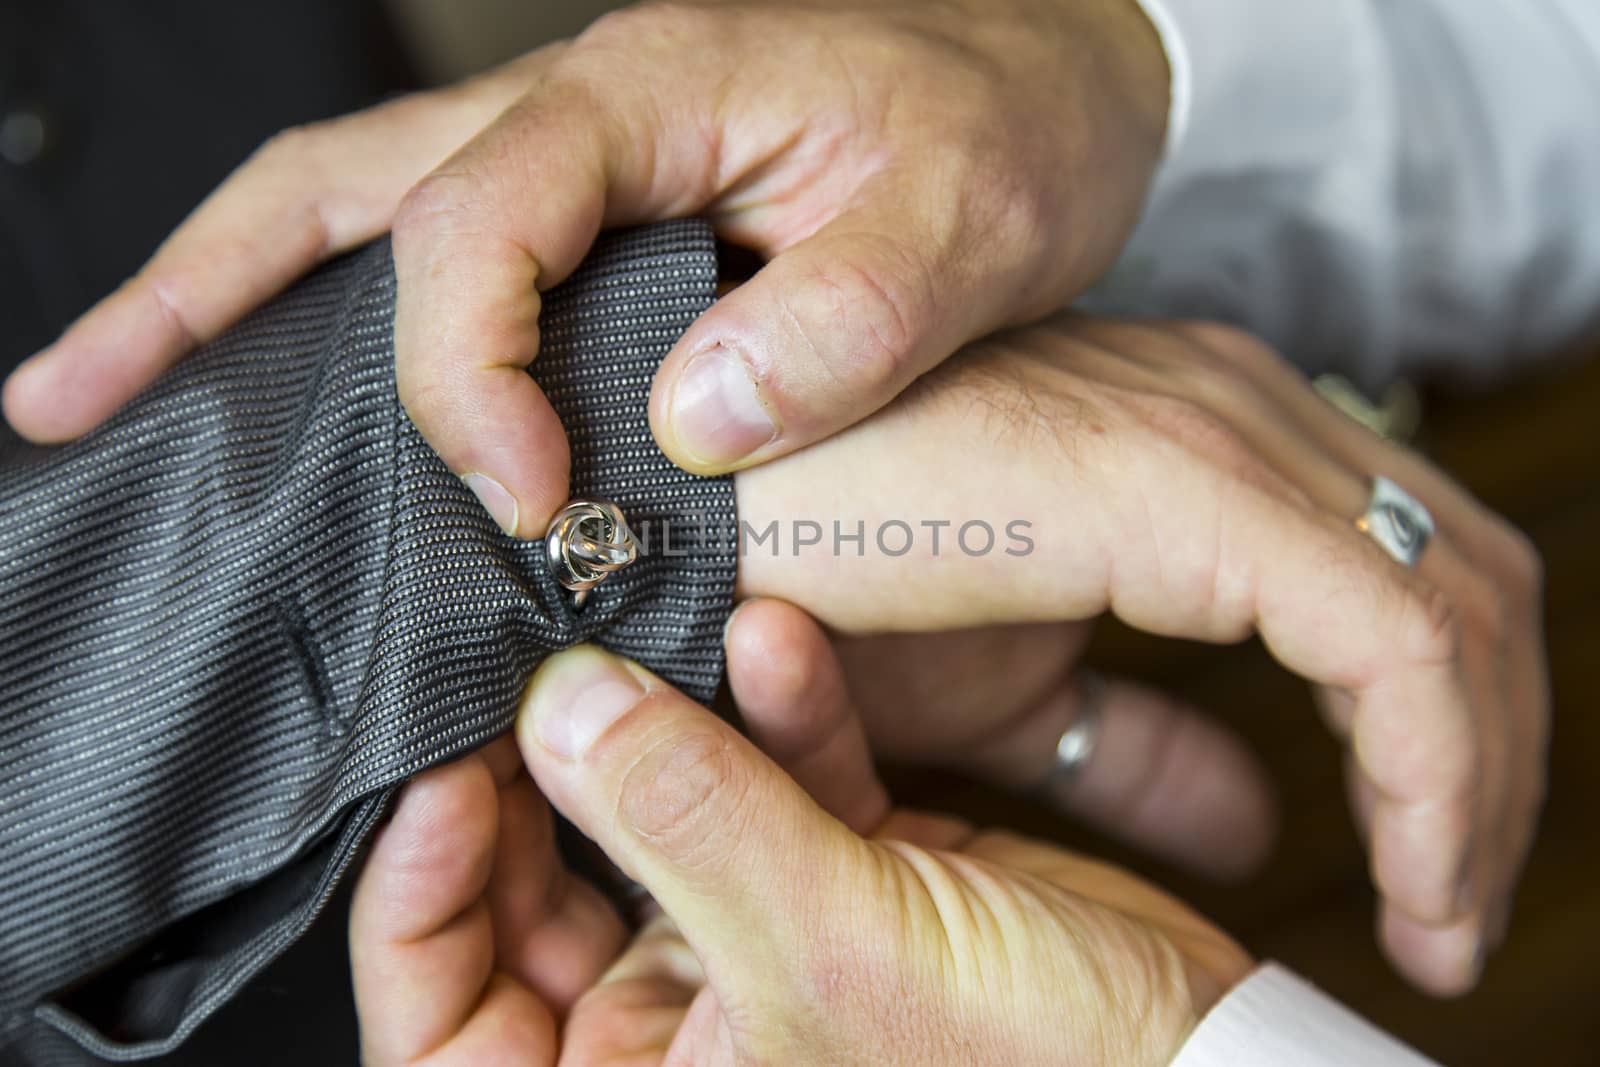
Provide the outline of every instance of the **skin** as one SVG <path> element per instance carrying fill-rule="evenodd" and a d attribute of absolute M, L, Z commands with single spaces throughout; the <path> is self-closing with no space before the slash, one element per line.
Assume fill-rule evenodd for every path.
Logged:
<path fill-rule="evenodd" d="M 1040 539 L 1034 558 L 847 560 L 746 558 L 742 592 L 792 599 L 845 635 L 1030 624 L 1061 627 L 1066 648 L 1106 609 L 1149 631 L 1227 642 L 1258 632 L 1281 662 L 1317 684 L 1332 727 L 1350 742 L 1352 794 L 1370 837 L 1384 943 L 1404 971 L 1431 992 L 1458 993 L 1475 982 L 1486 949 L 1499 941 L 1542 798 L 1548 705 L 1539 621 L 1540 565 L 1526 541 L 1421 460 L 1346 425 L 1268 351 L 1223 330 L 1062 321 L 978 347 L 876 419 L 835 433 L 891 399 L 965 340 L 1057 308 L 1110 263 L 1135 217 L 1163 136 L 1167 72 L 1154 34 L 1131 2 L 682 4 L 637 8 L 471 82 L 287 134 L 266 147 L 203 205 L 142 272 L 6 381 L 5 414 L 27 437 L 54 442 L 87 431 L 168 366 L 320 261 L 393 227 L 400 286 L 396 381 L 422 431 L 514 534 L 535 535 L 566 496 L 566 439 L 524 368 L 536 355 L 538 294 L 571 271 L 599 227 L 702 211 L 768 263 L 702 318 L 663 364 L 651 408 L 658 440 L 678 462 L 705 472 L 783 458 L 739 473 L 740 512 L 754 522 L 813 515 L 992 514 L 1037 507 Z M 1105 752 L 1137 753 L 1063 801 L 1160 846 L 1182 835 L 1178 804 L 1131 787 L 1172 723 L 1200 721 L 1145 690 L 1112 685 Z M 734 459 L 697 453 L 673 407 L 691 364 L 717 346 L 735 355 L 777 428 L 768 442 Z M 1351 528 L 1372 473 L 1387 474 L 1425 501 L 1443 530 L 1415 573 L 1403 571 Z M 1076 711 L 1069 652 L 1060 673 L 1017 701 L 1018 726 L 983 766 L 1021 786 L 1041 774 L 1051 739 Z M 982 737 L 944 729 L 918 759 L 972 763 Z M 1183 811 L 1220 811 L 1266 840 L 1248 789 Z M 867 723 L 873 740 L 914 753 L 921 736 L 882 716 Z"/>
<path fill-rule="evenodd" d="M 950 362 L 882 415 L 809 450 L 736 476 L 740 519 L 760 530 L 771 520 L 839 516 L 864 520 L 868 531 L 897 516 L 1024 517 L 1034 523 L 1032 555 L 931 553 L 927 537 L 903 556 L 746 548 L 738 577 L 741 594 L 789 600 L 844 634 L 1024 623 L 1082 623 L 1109 611 L 1149 633 L 1228 643 L 1257 634 L 1279 662 L 1315 685 L 1330 727 L 1348 746 L 1351 791 L 1380 895 L 1380 937 L 1398 968 L 1426 991 L 1450 996 L 1476 984 L 1487 952 L 1500 942 L 1543 799 L 1548 716 L 1538 559 L 1525 538 L 1416 455 L 1373 435 L 1323 401 L 1277 355 L 1242 334 L 1221 327 L 1103 321 L 1064 316 L 1040 327 L 990 339 Z M 1367 472 L 1386 475 L 1419 496 L 1441 528 L 1414 571 L 1400 566 L 1353 525 L 1368 498 Z M 958 749 L 983 729 L 899 713 L 868 723 L 872 735 L 893 745 Z M 1106 701 L 1107 721 L 1137 716 L 1150 695 L 1114 684 Z M 1031 766 L 1046 760 L 1055 734 L 1040 730 Z"/>
<path fill-rule="evenodd" d="M 1066 782 L 1051 781 L 1055 743 L 1081 712 L 1086 682 L 1078 663 L 1092 631 L 1092 622 L 992 626 L 924 634 L 835 635 L 835 644 L 873 751 L 886 761 L 951 769 L 1019 792 L 1168 861 L 1215 880 L 1236 881 L 1255 873 L 1266 860 L 1277 832 L 1277 813 L 1273 787 L 1258 760 L 1233 733 L 1198 709 L 1135 680 L 1099 677 L 1101 721 L 1092 762 Z M 781 615 L 751 606 L 740 608 L 739 626 L 729 628 L 729 639 L 749 643 L 745 656 L 768 662 L 805 664 Z M 829 778 L 843 791 L 852 775 Z"/>
<path fill-rule="evenodd" d="M 953 1046 L 972 1062 L 1059 1062 L 1063 1047 L 1085 1062 L 1165 1062 L 1209 1005 L 1248 970 L 1248 957 L 1188 910 L 1126 875 L 1046 846 L 893 810 L 873 772 L 866 739 L 875 732 L 932 759 L 956 759 L 965 727 L 917 706 L 918 690 L 880 691 L 858 705 L 832 645 L 803 611 L 761 598 L 737 611 L 728 629 L 729 680 L 750 734 L 775 761 L 642 670 L 588 648 L 551 659 L 530 685 L 516 739 L 533 783 L 525 785 L 504 740 L 485 753 L 472 810 L 406 831 L 409 794 L 363 875 L 351 930 L 356 984 L 370 1063 L 562 1062 L 567 1063 L 930 1062 Z M 1066 320 L 974 348 L 885 415 L 828 445 L 738 477 L 741 510 L 759 516 L 767 494 L 844 509 L 879 502 L 890 515 L 910 483 L 900 464 L 938 462 L 968 505 L 1018 499 L 1002 470 L 1030 489 L 1053 470 L 1052 492 L 1022 496 L 1082 517 L 1076 500 L 1095 499 L 1100 517 L 1041 545 L 1022 576 L 966 556 L 938 576 L 979 614 L 1048 612 L 1084 587 L 1133 621 L 1169 620 L 1166 631 L 1227 640 L 1256 628 L 1278 656 L 1325 688 L 1332 727 L 1350 740 L 1357 813 L 1375 846 L 1388 947 L 1416 982 L 1439 993 L 1459 991 L 1476 979 L 1479 944 L 1497 937 L 1542 788 L 1543 678 L 1535 627 L 1537 582 L 1515 536 L 1417 458 L 1366 433 L 1327 407 L 1259 344 L 1219 328 Z M 649 889 L 663 910 L 612 960 L 624 931 L 541 845 L 505 847 L 492 782 L 544 817 L 544 796 Z M 1372 466 L 1416 487 L 1450 532 L 1415 573 L 1399 568 L 1335 513 L 1354 470 Z M 806 608 L 847 627 L 897 620 L 903 606 L 872 584 L 883 559 L 831 585 L 802 558 L 740 574 L 747 593 L 786 582 Z M 1126 497 L 1081 480 L 1107 475 L 1078 439 L 1040 433 L 1055 419 L 1090 420 L 1104 446 L 1145 456 L 1168 479 L 1118 480 Z M 943 660 L 947 685 L 957 674 L 937 644 L 912 655 L 876 636 L 860 648 L 880 658 L 879 687 Z M 1069 631 L 1039 625 L 976 635 L 976 644 L 1063 638 Z M 1306 553 L 1318 566 L 1277 569 L 1253 536 Z M 421 916 L 398 950 L 368 915 Z M 1390 872 L 1384 835 L 1425 847 Z M 1463 865 L 1472 893 L 1429 897 Z M 1407 906 L 1461 908 L 1438 921 L 1411 918 Z M 1220 524 L 1195 501 L 1232 510 L 1243 521 Z M 1096 572 L 1107 541 L 1119 545 L 1115 571 Z M 885 579 L 890 585 L 929 580 L 913 566 Z M 1021 427 L 1012 413 L 1020 402 L 1041 422 Z M 439 894 L 432 909 L 413 905 L 408 893 Z M 846 460 L 858 476 L 845 484 L 834 473 Z M 1504 592 L 1520 574 L 1524 604 Z M 1063 1013 L 1060 990 L 1085 998 Z M 465 771 L 448 767 L 410 789 Z"/>
<path fill-rule="evenodd" d="M 548 47 L 476 80 L 285 134 L 263 147 L 188 220 L 140 273 L 14 374 L 4 388 L 5 415 L 25 437 L 48 443 L 90 430 L 162 371 L 321 261 L 392 229 L 398 282 L 396 356 L 399 395 L 418 428 L 510 533 L 538 537 L 567 495 L 568 445 L 551 407 L 524 370 L 537 356 L 540 295 L 573 271 L 600 228 L 700 213 L 767 262 L 754 279 L 701 318 L 662 364 L 652 400 L 652 425 L 665 452 L 688 469 L 710 473 L 761 462 L 821 439 L 874 411 L 968 340 L 1061 307 L 1111 264 L 1137 216 L 1164 138 L 1169 78 L 1160 42 L 1134 0 L 907 0 L 734 3 L 706 1 L 637 6 L 601 20 L 577 39 Z"/>
<path fill-rule="evenodd" d="M 1256 872 L 1266 860 L 1277 833 L 1277 810 L 1273 787 L 1258 760 L 1235 735 L 1201 710 L 1145 685 L 1123 678 L 1101 678 L 1101 723 L 1092 760 L 1068 781 L 1051 781 L 1055 743 L 1081 712 L 1085 683 L 1078 665 L 1092 626 L 1086 622 L 997 626 L 932 634 L 880 634 L 864 637 L 835 636 L 835 646 L 872 750 L 881 760 L 950 769 L 1018 792 L 1181 867 L 1219 881 L 1238 881 Z M 805 667 L 804 630 L 758 600 L 742 606 L 728 636 L 746 660 L 792 665 L 797 676 Z M 840 797 L 824 805 L 837 812 L 862 779 L 842 769 L 822 777 Z M 790 715 L 805 716 L 809 704 L 792 707 Z M 785 755 L 756 735 L 770 754 Z M 796 689 L 810 685 L 798 676 Z"/>
<path fill-rule="evenodd" d="M 871 779 L 865 739 L 846 694 L 843 675 L 823 633 L 794 608 L 769 602 L 763 612 L 785 614 L 806 656 L 808 685 L 795 690 L 792 670 L 730 650 L 737 697 L 750 720 L 797 757 L 776 763 L 723 722 L 637 666 L 586 646 L 547 659 L 525 693 L 516 741 L 532 783 L 653 895 L 661 910 L 576 1002 L 540 995 L 549 978 L 525 970 L 530 939 L 551 938 L 577 921 L 537 902 L 534 922 L 503 923 L 494 896 L 508 798 L 518 796 L 538 819 L 549 819 L 505 739 L 465 763 L 430 772 L 408 787 L 357 886 L 351 936 L 365 1062 L 373 1065 L 831 1063 L 923 1064 L 951 1058 L 976 1064 L 1165 1064 L 1209 1006 L 1248 972 L 1252 962 L 1228 937 L 1171 898 L 1121 871 L 1047 845 L 892 808 L 873 778 L 870 805 L 853 804 L 840 821 L 807 795 L 843 759 Z M 574 882 L 546 852 L 541 884 Z M 434 872 L 425 909 L 412 905 L 422 868 Z M 601 966 L 613 937 L 577 961 L 588 971 Z"/>

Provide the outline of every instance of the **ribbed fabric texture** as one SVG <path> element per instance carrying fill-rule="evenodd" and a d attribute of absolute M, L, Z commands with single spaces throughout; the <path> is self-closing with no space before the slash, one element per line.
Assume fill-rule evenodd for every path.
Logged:
<path fill-rule="evenodd" d="M 590 639 L 639 660 L 703 700 L 721 676 L 721 629 L 731 602 L 735 560 L 718 537 L 683 555 L 654 550 L 600 586 L 581 613 L 548 573 L 540 544 L 507 539 L 409 424 L 395 397 L 392 344 L 394 276 L 386 242 L 329 265 L 184 363 L 90 438 L 58 450 L 7 455 L 0 469 L 0 1061 L 82 1063 L 79 1046 L 114 1060 L 147 1057 L 174 1047 L 204 1016 L 304 930 L 357 854 L 396 783 L 479 746 L 508 728 L 522 684 L 546 652 Z M 731 483 L 683 474 L 656 449 L 645 418 L 649 387 L 660 358 L 713 298 L 717 265 L 708 227 L 680 221 L 604 238 L 575 277 L 547 295 L 534 374 L 562 419 L 572 445 L 572 493 L 613 499 L 646 532 L 670 523 L 676 547 L 705 519 L 725 528 L 734 520 Z"/>

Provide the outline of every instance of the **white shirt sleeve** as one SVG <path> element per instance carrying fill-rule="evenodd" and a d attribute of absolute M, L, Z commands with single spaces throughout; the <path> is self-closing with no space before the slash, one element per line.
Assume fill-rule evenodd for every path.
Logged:
<path fill-rule="evenodd" d="M 1111 313 L 1202 317 L 1232 322 L 1257 332 L 1309 370 L 1338 369 L 1369 386 L 1430 364 L 1496 370 L 1517 355 L 1548 349 L 1600 321 L 1600 4 L 1592 0 L 1141 0 L 1164 40 L 1174 76 L 1167 152 L 1139 227 L 1118 266 L 1082 306 Z"/>
<path fill-rule="evenodd" d="M 1406 1067 L 1430 1067 L 1433 1063 L 1375 1028 L 1288 971 L 1270 962 L 1259 968 L 1211 1009 L 1180 1051 L 1172 1067 Z"/>

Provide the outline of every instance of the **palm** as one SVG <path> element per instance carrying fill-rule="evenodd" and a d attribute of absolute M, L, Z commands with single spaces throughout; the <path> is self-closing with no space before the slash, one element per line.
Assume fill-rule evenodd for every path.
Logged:
<path fill-rule="evenodd" d="M 979 1060 L 1012 1063 L 1053 1062 L 1065 1046 L 1086 1051 L 1116 1048 L 1120 1062 L 1166 1062 L 1197 1017 L 1248 970 L 1249 959 L 1226 935 L 1167 895 L 1115 868 L 1008 834 L 974 834 L 956 822 L 901 811 L 890 815 L 879 836 L 885 885 L 901 892 L 859 892 L 853 914 L 835 916 L 842 961 L 796 959 L 793 967 L 842 974 L 868 960 L 892 961 L 893 967 L 874 971 L 876 988 L 851 987 L 827 1006 L 828 1018 L 797 1017 L 784 1007 L 772 1013 L 764 990 L 722 990 L 708 980 L 693 949 L 668 917 L 659 915 L 641 930 L 606 977 L 575 1005 L 564 1036 L 563 1061 L 654 1067 L 752 1062 L 804 1032 L 818 1063 L 863 1056 L 862 1034 L 877 1044 L 869 1059 L 882 1064 L 939 1062 L 949 1051 L 930 1046 L 945 1019 L 959 1018 L 978 1003 L 1001 1001 L 1010 1008 L 989 1031 L 977 1020 L 962 1036 Z M 1038 1048 L 1019 1044 L 1011 1022 L 1034 1011 L 1085 1021 L 1081 1033 L 1052 1031 Z M 1147 1000 L 1151 1010 L 1128 1020 L 1123 1032 L 1108 1032 L 1109 1009 L 1129 994 Z M 908 986 L 930 959 L 948 960 L 933 988 Z M 808 983 L 805 975 L 772 976 L 776 989 Z"/>

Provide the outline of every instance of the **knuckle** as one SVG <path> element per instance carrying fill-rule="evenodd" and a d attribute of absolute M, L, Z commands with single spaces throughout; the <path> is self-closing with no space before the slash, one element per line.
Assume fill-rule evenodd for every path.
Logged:
<path fill-rule="evenodd" d="M 397 359 L 395 369 L 397 394 L 408 417 L 421 430 L 428 432 L 446 424 L 461 407 L 463 390 L 452 383 L 448 375 L 442 381 L 439 376 L 442 368 L 434 361 L 423 359 Z"/>
<path fill-rule="evenodd" d="M 473 248 L 480 244 L 504 244 L 505 213 L 496 205 L 505 203 L 503 192 L 498 186 L 495 172 L 463 167 L 437 170 L 422 178 L 403 195 L 395 211 L 391 231 L 394 254 L 404 282 L 405 267 L 434 263 L 441 257 L 443 248 Z"/>
<path fill-rule="evenodd" d="M 1485 577 L 1472 576 L 1466 583 L 1461 600 L 1466 608 L 1457 610 L 1461 615 L 1470 611 L 1472 621 L 1498 646 L 1516 627 L 1517 603 L 1515 595 L 1501 584 Z"/>
<path fill-rule="evenodd" d="M 1198 384 L 1220 385 L 1231 395 L 1247 394 L 1259 403 L 1262 393 L 1261 384 L 1283 361 L 1275 351 L 1246 331 L 1228 324 L 1201 320 L 1187 320 L 1149 328 L 1160 339 L 1147 346 L 1165 348 L 1171 365 L 1182 376 L 1189 373 Z"/>
<path fill-rule="evenodd" d="M 1198 400 L 1211 410 L 1227 416 L 1246 416 L 1267 407 L 1260 390 L 1238 365 L 1227 362 L 1208 350 L 1183 350 L 1173 368 L 1180 392 Z"/>
<path fill-rule="evenodd" d="M 393 224 L 393 238 L 396 246 L 412 247 L 429 239 L 446 220 L 459 213 L 465 201 L 459 177 L 442 172 L 435 172 L 420 180 L 405 193 L 397 208 Z"/>
<path fill-rule="evenodd" d="M 705 730 L 688 736 L 672 735 L 659 742 L 629 769 L 621 782 L 618 809 L 626 824 L 659 855 L 687 875 L 697 871 L 709 879 L 729 860 L 731 843 L 740 839 L 738 825 L 753 784 L 753 772 L 738 759 L 729 740 L 717 731 Z"/>
<path fill-rule="evenodd" d="M 1199 396 L 1144 393 L 1135 393 L 1131 398 L 1136 415 L 1147 425 L 1185 451 L 1204 460 L 1211 466 L 1227 475 L 1257 488 L 1277 490 L 1283 484 L 1282 479 L 1226 416 Z"/>
<path fill-rule="evenodd" d="M 620 50 L 637 54 L 640 46 L 651 48 L 697 39 L 718 29 L 721 20 L 699 6 L 668 0 L 650 0 L 606 13 L 592 23 L 576 40 L 581 49 L 594 49 L 602 51 Z"/>
<path fill-rule="evenodd" d="M 1197 319 L 1177 321 L 1168 325 L 1171 331 L 1227 361 L 1252 362 L 1267 359 L 1277 362 L 1278 355 L 1251 333 L 1233 325 L 1214 321 Z"/>
<path fill-rule="evenodd" d="M 406 787 L 384 837 L 383 861 L 370 867 L 378 918 L 385 931 L 404 931 L 415 927 L 417 901 L 438 884 L 459 884 L 488 863 L 493 850 L 493 821 L 482 817 L 496 803 L 496 786 L 484 763 L 471 759 L 435 769 L 417 778 Z M 440 844 L 448 836 L 450 847 Z"/>
<path fill-rule="evenodd" d="M 1495 526 L 1496 553 L 1503 561 L 1503 566 L 1518 593 L 1536 607 L 1542 600 L 1545 583 L 1545 565 L 1541 552 L 1531 538 L 1523 531 L 1506 521 L 1498 520 Z"/>
<path fill-rule="evenodd" d="M 1544 586 L 1544 564 L 1539 550 L 1525 533 L 1499 516 L 1487 515 L 1486 529 L 1474 544 L 1484 566 L 1475 572 L 1469 585 L 1476 616 L 1498 640 L 1507 640 L 1523 630 L 1541 615 Z"/>
<path fill-rule="evenodd" d="M 1187 320 L 1167 325 L 1166 331 L 1180 341 L 1179 367 L 1197 365 L 1211 369 L 1214 374 L 1232 383 L 1235 390 L 1244 390 L 1257 399 L 1261 396 L 1263 383 L 1272 381 L 1289 369 L 1286 361 L 1275 349 L 1254 334 L 1230 324 L 1206 320 Z"/>
<path fill-rule="evenodd" d="M 298 168 L 314 157 L 322 140 L 322 127 L 318 124 L 302 124 L 288 127 L 269 137 L 255 152 L 252 161 L 271 167 Z"/>
<path fill-rule="evenodd" d="M 797 307 L 798 290 L 792 288 L 782 299 L 790 305 L 785 311 L 800 325 L 808 344 L 844 389 L 882 391 L 904 383 L 916 349 L 933 316 L 932 286 L 925 270 L 909 253 L 879 251 L 865 262 L 840 258 L 812 267 L 805 290 L 813 307 Z M 838 351 L 835 338 L 842 340 L 845 351 Z"/>
<path fill-rule="evenodd" d="M 1407 597 L 1405 614 L 1401 632 L 1404 651 L 1415 661 L 1426 664 L 1444 665 L 1454 663 L 1459 657 L 1462 644 L 1460 613 L 1450 596 L 1440 588 L 1414 592 Z"/>
<path fill-rule="evenodd" d="M 1058 247 L 1044 236 L 1055 233 L 1064 214 L 1061 205 L 1064 196 L 1044 171 L 1045 164 L 1024 162 L 1022 168 L 1002 162 L 1009 154 L 993 150 L 993 146 L 979 143 L 972 146 L 977 163 L 959 164 L 967 170 L 958 218 L 974 220 L 983 233 L 983 242 L 989 249 L 1029 251 L 1024 258 L 1031 264 L 1045 256 L 1065 261 L 1072 257 L 1057 256 Z"/>

